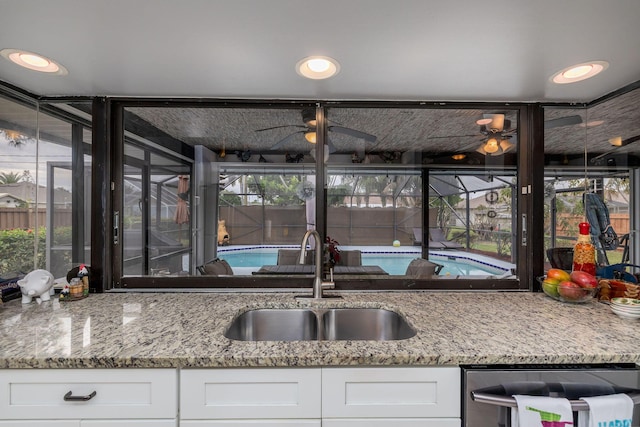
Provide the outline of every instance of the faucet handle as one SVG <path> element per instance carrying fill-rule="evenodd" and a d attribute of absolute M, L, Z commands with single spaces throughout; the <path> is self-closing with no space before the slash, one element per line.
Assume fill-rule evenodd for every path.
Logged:
<path fill-rule="evenodd" d="M 322 282 L 322 284 L 321 285 L 323 290 L 331 289 L 335 289 L 335 282 L 331 281 L 332 282 Z"/>

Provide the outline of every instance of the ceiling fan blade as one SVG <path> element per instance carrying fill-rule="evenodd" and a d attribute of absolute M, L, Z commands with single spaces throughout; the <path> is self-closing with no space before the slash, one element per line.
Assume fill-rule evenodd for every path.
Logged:
<path fill-rule="evenodd" d="M 304 133 L 304 131 L 297 131 L 291 134 L 290 134 L 284 138 L 279 141 L 269 149 L 274 150 L 280 147 L 295 138 L 296 135 Z"/>
<path fill-rule="evenodd" d="M 582 123 L 583 121 L 582 117 L 578 115 L 573 115 L 571 116 L 562 117 L 560 118 L 547 120 L 544 125 L 545 129 L 550 129 L 558 127 L 574 125 Z"/>
<path fill-rule="evenodd" d="M 329 141 L 328 140 L 327 145 L 329 149 L 329 153 L 332 154 L 336 152 L 337 150 L 335 146 Z"/>
<path fill-rule="evenodd" d="M 270 130 L 283 128 L 290 127 L 306 128 L 305 126 L 299 125 L 280 125 L 282 126 L 277 126 L 266 128 L 255 130 L 255 132 L 261 132 Z"/>
<path fill-rule="evenodd" d="M 373 135 L 353 129 L 340 126 L 329 126 L 329 131 L 332 131 L 355 137 L 356 138 L 364 139 L 367 141 L 372 143 L 376 141 L 377 137 Z"/>
<path fill-rule="evenodd" d="M 437 136 L 430 136 L 426 139 L 436 139 L 455 138 L 463 138 L 474 137 L 478 137 L 481 135 L 477 134 L 470 134 L 466 135 L 457 135 Z"/>
<path fill-rule="evenodd" d="M 462 153 L 472 149 L 476 150 L 475 149 L 483 144 L 484 139 L 482 139 L 466 145 L 456 150 L 456 153 Z"/>

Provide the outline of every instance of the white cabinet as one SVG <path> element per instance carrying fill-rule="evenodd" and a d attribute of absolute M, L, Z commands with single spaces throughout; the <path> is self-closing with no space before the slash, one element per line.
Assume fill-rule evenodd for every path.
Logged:
<path fill-rule="evenodd" d="M 323 368 L 322 373 L 322 410 L 323 426 L 336 427 L 362 427 L 366 426 L 379 427 L 395 426 L 414 427 L 420 426 L 439 427 L 458 427 L 461 423 L 460 369 L 456 367 L 384 367 L 378 368 L 364 367 L 362 368 Z"/>
<path fill-rule="evenodd" d="M 163 427 L 176 426 L 177 412 L 177 371 L 172 369 L 35 369 L 25 370 L 0 370 L 0 427 L 25 425 L 41 427 L 129 427 L 154 426 Z"/>
<path fill-rule="evenodd" d="M 255 426 L 272 426 L 303 427 L 320 426 L 321 406 L 321 369 L 275 369 L 225 369 L 181 370 L 180 387 L 181 392 L 180 405 L 181 426 L 215 427 L 230 426 L 236 427 Z"/>
<path fill-rule="evenodd" d="M 181 426 L 202 427 L 227 427 L 274 426 L 299 427 L 319 426 L 332 427 L 460 427 L 460 370 L 456 367 L 396 367 L 368 368 L 308 368 L 220 369 L 182 370 L 180 381 L 181 398 L 180 402 Z"/>

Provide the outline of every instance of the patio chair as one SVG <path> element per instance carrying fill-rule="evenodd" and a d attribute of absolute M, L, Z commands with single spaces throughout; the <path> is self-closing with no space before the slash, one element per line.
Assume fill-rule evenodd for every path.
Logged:
<path fill-rule="evenodd" d="M 573 264 L 573 257 L 574 249 L 570 247 L 559 247 L 555 248 L 551 248 L 546 251 L 547 256 L 552 267 L 554 268 L 571 271 L 572 270 Z"/>
<path fill-rule="evenodd" d="M 429 228 L 429 240 L 428 245 L 429 249 L 461 249 L 465 247 L 457 242 L 447 239 L 442 229 L 438 228 Z"/>
<path fill-rule="evenodd" d="M 422 258 L 416 258 L 410 262 L 406 270 L 405 275 L 414 277 L 415 278 L 430 278 L 435 275 L 438 275 L 443 267 L 441 264 L 438 264 Z"/>
<path fill-rule="evenodd" d="M 278 249 L 277 258 L 277 265 L 295 265 L 299 264 L 300 250 L 298 249 Z M 307 251 L 305 259 L 305 264 L 313 264 L 313 258 L 311 255 L 311 251 Z"/>
<path fill-rule="evenodd" d="M 201 266 L 197 267 L 198 272 L 202 275 L 214 276 L 227 275 L 234 275 L 232 268 L 226 260 L 218 258 L 216 258 Z"/>
<path fill-rule="evenodd" d="M 337 265 L 352 266 L 362 266 L 362 258 L 360 250 L 340 250 L 340 260 Z"/>

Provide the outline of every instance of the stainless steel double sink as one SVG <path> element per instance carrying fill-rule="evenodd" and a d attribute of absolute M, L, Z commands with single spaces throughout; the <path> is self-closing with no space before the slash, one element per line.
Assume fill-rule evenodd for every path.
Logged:
<path fill-rule="evenodd" d="M 321 308 L 279 309 L 268 308 L 251 310 L 243 313 L 233 320 L 224 334 L 229 339 L 244 341 L 302 341 L 325 340 L 373 340 L 378 341 L 407 339 L 413 337 L 416 333 L 403 316 L 393 311 L 377 308 Z"/>

